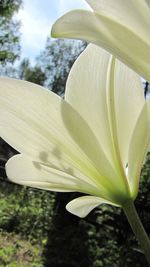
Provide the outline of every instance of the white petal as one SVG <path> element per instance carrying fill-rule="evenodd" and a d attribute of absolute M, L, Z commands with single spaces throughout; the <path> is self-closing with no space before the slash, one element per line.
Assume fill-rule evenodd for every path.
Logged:
<path fill-rule="evenodd" d="M 90 188 L 88 184 L 89 183 L 84 182 L 84 183 L 77 178 L 72 175 L 71 174 L 71 170 L 70 173 L 69 173 L 52 168 L 49 166 L 40 162 L 35 161 L 21 154 L 14 156 L 10 159 L 8 161 L 6 165 L 6 172 L 9 179 L 14 182 L 20 184 L 38 188 L 54 191 L 66 192 L 75 191 L 87 192 L 91 190 L 91 191 L 96 189 L 90 185 Z"/>
<path fill-rule="evenodd" d="M 89 40 L 95 33 L 97 33 L 95 29 L 93 28 L 97 25 L 96 23 L 98 22 L 96 18 L 95 14 L 89 11 L 81 10 L 77 10 L 69 12 L 68 13 L 64 15 L 55 22 L 52 27 L 51 33 L 52 37 L 59 38 L 63 37 L 66 38 L 80 38 L 84 40 L 85 39 L 86 39 L 88 35 Z M 94 40 L 96 38 L 93 38 L 93 42 Z M 89 22 L 88 24 L 88 20 L 90 20 Z M 94 33 L 93 31 L 94 29 Z"/>
<path fill-rule="evenodd" d="M 5 78 L 0 80 L 0 130 L 1 137 L 5 139 L 8 143 L 21 153 L 29 156 L 33 159 L 49 164 L 54 168 L 65 171 L 71 169 L 74 171 L 77 170 L 75 176 L 82 173 L 82 179 L 88 180 L 88 182 L 96 185 L 98 182 L 99 186 L 101 181 L 97 181 L 97 177 L 102 178 L 93 165 L 90 157 L 94 155 L 95 147 L 97 151 L 97 142 L 92 132 L 82 118 L 64 101 L 59 97 L 51 92 L 37 85 L 27 82 Z M 73 139 L 68 131 L 66 124 L 70 124 Z M 80 127 L 82 131 L 77 131 Z"/>
<path fill-rule="evenodd" d="M 66 205 L 66 209 L 71 213 L 77 216 L 82 218 L 86 216 L 95 208 L 101 204 L 105 204 L 104 203 L 118 206 L 117 205 L 104 199 L 98 197 L 90 196 L 82 196 L 84 197 L 80 197 L 73 200 Z"/>
<path fill-rule="evenodd" d="M 113 186 L 116 176 L 105 159 L 106 164 L 103 169 L 103 173 L 99 172 L 98 162 L 100 162 L 99 145 L 92 131 L 87 124 L 75 110 L 73 110 L 69 104 L 51 92 L 37 85 L 27 82 L 5 78 L 0 80 L 0 84 L 1 88 L 0 93 L 0 132 L 2 137 L 17 150 L 21 153 L 27 155 L 33 159 L 48 165 L 56 169 L 66 172 L 72 171 L 73 175 L 94 186 L 96 191 L 100 192 L 102 191 L 113 195 L 116 190 Z M 121 196 L 124 190 L 118 183 L 115 187 L 118 187 L 118 194 Z M 110 177 L 110 181 L 106 178 Z"/>
<path fill-rule="evenodd" d="M 110 104 L 111 106 L 114 98 L 114 110 L 111 110 L 112 116 L 115 116 L 117 132 L 117 138 L 119 146 L 119 150 L 121 155 L 121 159 L 125 168 L 128 160 L 128 153 L 130 142 L 131 136 L 140 113 L 145 103 L 143 86 L 140 77 L 134 72 L 125 65 L 120 62 L 116 59 L 114 74 L 114 88 L 110 88 Z"/>
<path fill-rule="evenodd" d="M 52 31 L 52 36 L 57 37 L 69 38 L 73 38 L 85 40 L 96 44 L 101 46 L 117 57 L 132 68 L 146 79 L 150 81 L 150 52 L 149 54 L 150 46 L 150 39 L 149 35 L 150 21 L 149 19 L 150 11 L 146 3 L 142 0 L 139 5 L 135 5 L 135 11 L 133 11 L 133 7 L 130 11 L 130 3 L 128 0 L 126 5 L 126 1 L 116 1 L 121 3 L 118 7 L 117 11 L 110 6 L 110 10 L 106 9 L 107 4 L 105 0 L 104 9 L 102 12 L 94 13 L 87 11 L 78 10 L 69 12 L 58 20 L 53 26 Z M 121 4 L 126 7 L 126 11 L 122 11 Z M 115 1 L 111 1 L 116 7 Z M 127 15 L 125 18 L 125 14 Z M 94 0 L 93 3 L 94 6 Z"/>
<path fill-rule="evenodd" d="M 131 190 L 133 197 L 136 197 L 138 190 L 140 174 L 142 166 L 149 148 L 150 142 L 150 101 L 147 101 L 139 117 L 132 136 L 129 153 L 128 172 L 129 181 Z"/>
<path fill-rule="evenodd" d="M 128 27 L 133 29 L 133 31 L 138 33 L 140 31 L 146 36 L 148 32 L 147 33 L 149 21 L 148 17 L 150 13 L 150 11 L 147 5 L 146 1 L 149 2 L 149 0 L 144 1 L 142 0 L 125 0 L 127 1 L 113 0 L 86 0 L 86 1 L 91 7 L 94 11 L 100 14 L 102 14 L 113 19 L 119 23 L 126 25 Z M 142 26 L 146 25 L 145 26 L 145 27 Z"/>
<path fill-rule="evenodd" d="M 93 131 L 99 143 L 99 150 L 101 153 L 100 161 L 98 164 L 101 170 L 109 164 L 104 162 L 105 156 L 115 170 L 120 167 L 114 162 L 117 157 L 117 163 L 121 164 L 118 160 L 119 154 L 125 168 L 128 158 L 128 151 L 130 139 L 138 116 L 145 102 L 143 90 L 139 76 L 119 61 L 115 61 L 115 66 L 114 73 L 111 73 L 112 69 L 109 65 L 111 60 L 111 55 L 106 52 L 102 49 L 94 45 L 89 45 L 74 64 L 72 68 L 67 81 L 65 98 L 77 111 L 79 110 L 82 117 L 86 120 Z M 121 176 L 116 174 L 116 180 L 120 185 L 125 182 L 119 177 Z M 119 148 L 114 152 L 114 148 L 118 142 Z M 113 79 L 113 84 L 110 84 L 109 80 Z M 108 73 L 110 67 L 110 74 Z M 84 104 L 82 103 L 84 98 Z"/>
<path fill-rule="evenodd" d="M 66 86 L 65 100 L 71 104 L 75 110 L 79 111 L 82 117 L 86 120 L 98 139 L 103 152 L 107 157 L 108 161 L 112 162 L 113 158 L 112 153 L 112 147 L 110 131 L 109 127 L 107 105 L 106 93 L 107 73 L 108 66 L 110 58 L 110 54 L 109 54 L 95 45 L 89 45 L 84 51 L 78 58 L 74 64 L 69 74 Z M 102 167 L 103 169 L 103 162 Z"/>
<path fill-rule="evenodd" d="M 117 174 L 115 174 L 115 170 L 113 162 L 113 151 L 109 126 L 107 106 L 106 91 L 107 76 L 107 72 L 110 56 L 108 53 L 96 46 L 90 45 L 79 57 L 73 66 L 68 78 L 66 87 L 65 100 L 71 104 L 75 110 L 80 112 L 81 116 L 88 122 L 88 124 L 93 131 L 99 143 L 93 154 L 94 160 L 96 162 L 100 172 L 109 179 L 111 178 L 112 180 L 117 179 Z M 118 177 L 118 183 L 122 182 L 121 181 L 120 177 Z"/>
<path fill-rule="evenodd" d="M 72 114 L 65 109 L 63 111 L 62 109 L 62 114 L 64 121 L 65 125 L 73 139 L 76 141 L 85 153 L 92 161 L 92 162 L 99 174 L 99 176 L 96 175 L 96 180 L 102 187 L 107 189 L 110 197 L 119 197 L 124 198 L 124 195 L 126 195 L 126 185 L 122 179 L 120 177 L 116 169 L 114 169 L 106 156 L 104 151 L 101 148 L 101 144 L 97 138 L 97 131 L 93 131 L 97 129 L 94 129 L 90 130 L 91 128 L 87 125 L 85 123 L 81 123 L 75 126 L 76 117 L 74 117 L 70 115 Z M 83 96 L 82 101 L 83 99 L 83 105 L 85 105 L 84 98 Z M 89 123 L 90 119 L 89 122 L 87 117 L 87 123 Z"/>

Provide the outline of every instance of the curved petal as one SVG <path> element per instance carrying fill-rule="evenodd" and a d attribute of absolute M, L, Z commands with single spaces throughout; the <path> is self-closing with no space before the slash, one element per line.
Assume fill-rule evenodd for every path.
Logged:
<path fill-rule="evenodd" d="M 66 205 L 66 209 L 71 213 L 77 216 L 82 218 L 87 216 L 92 210 L 101 204 L 109 204 L 117 206 L 117 205 L 104 199 L 98 197 L 90 196 L 83 196 L 78 198 L 77 198 L 71 201 Z"/>
<path fill-rule="evenodd" d="M 10 158 L 6 164 L 6 172 L 9 179 L 14 182 L 20 184 L 43 189 L 55 191 L 66 191 L 64 192 L 71 191 L 75 191 L 78 187 L 76 179 L 70 175 L 70 176 L 66 173 L 64 173 L 58 170 L 47 167 L 35 161 L 31 161 L 31 159 L 20 154 Z"/>
<path fill-rule="evenodd" d="M 21 154 L 11 157 L 6 164 L 6 172 L 9 179 L 14 182 L 20 184 L 52 191 L 67 192 L 73 191 L 90 192 L 97 193 L 95 187 L 90 184 L 89 185 L 87 180 L 87 182 L 83 182 L 82 179 L 73 176 L 73 170 L 71 171 L 66 172 L 62 170 L 55 169 L 43 163 L 39 162 L 35 160 L 31 160 L 30 158 L 25 156 Z"/>
<path fill-rule="evenodd" d="M 150 51 L 150 46 L 149 27 L 150 29 L 149 15 L 145 16 L 145 13 L 138 8 L 135 12 L 140 12 L 141 16 L 141 21 L 137 14 L 135 18 L 130 15 L 129 23 L 127 22 L 129 16 L 127 16 L 126 21 L 123 20 L 120 13 L 118 12 L 116 17 L 113 15 L 106 12 L 93 12 L 80 10 L 72 11 L 68 13 L 62 17 L 53 25 L 52 32 L 52 36 L 54 37 L 73 38 L 85 40 L 96 44 L 101 46 L 114 55 L 119 59 L 132 68 L 146 79 L 150 81 L 150 56 L 149 49 Z M 145 2 L 143 0 L 143 6 L 145 3 L 145 10 L 146 14 L 150 12 Z M 145 22 L 144 15 L 147 20 Z M 136 27 L 132 27 L 135 23 Z M 106 5 L 103 6 L 106 8 Z M 123 17 L 124 19 L 124 12 Z"/>
<path fill-rule="evenodd" d="M 150 12 L 149 7 L 148 7 L 146 1 L 140 0 L 128 0 L 124 1 L 116 0 L 107 0 L 107 2 L 104 0 L 86 0 L 86 1 L 96 13 L 101 14 L 102 14 L 113 19 L 119 23 L 126 25 L 128 28 L 132 28 L 135 33 L 143 35 L 147 38 L 149 38 L 147 34 L 148 34 L 149 24 L 150 26 L 149 18 Z"/>
<path fill-rule="evenodd" d="M 64 15 L 55 22 L 52 27 L 51 32 L 52 37 L 57 38 L 69 38 L 85 40 L 89 42 L 95 43 L 96 38 L 98 40 L 97 32 L 99 27 L 98 23 L 99 23 L 97 16 L 93 13 L 89 11 L 81 10 L 74 10 L 76 11 L 71 11 Z"/>
<path fill-rule="evenodd" d="M 113 88 L 110 88 L 109 97 L 110 105 L 114 104 L 114 109 L 110 111 L 112 116 L 115 116 L 117 137 L 119 148 L 124 169 L 128 161 L 128 153 L 131 137 L 136 123 L 140 113 L 145 103 L 143 86 L 140 77 L 136 73 L 120 62 L 120 61 L 116 60 L 115 64 L 114 75 L 114 84 Z M 112 103 L 113 101 L 114 99 L 114 103 Z"/>
<path fill-rule="evenodd" d="M 66 86 L 65 99 L 75 110 L 80 112 L 80 114 L 85 120 L 93 131 L 101 147 L 102 151 L 102 158 L 108 157 L 107 159 L 113 167 L 113 157 L 111 137 L 109 126 L 107 104 L 106 88 L 107 78 L 107 71 L 109 63 L 110 58 L 110 54 L 109 54 L 95 45 L 89 45 L 84 51 L 78 58 L 74 64 L 69 74 Z"/>
<path fill-rule="evenodd" d="M 136 197 L 138 190 L 140 174 L 142 166 L 149 148 L 150 142 L 150 100 L 148 100 L 143 108 L 139 117 L 133 133 L 130 145 L 129 153 L 128 170 L 128 175 L 131 191 L 132 194 L 134 198 Z"/>
<path fill-rule="evenodd" d="M 21 153 L 30 156 L 31 158 L 47 164 L 51 164 L 51 166 L 57 169 L 66 171 L 71 169 L 76 170 L 83 174 L 83 178 L 96 185 L 100 186 L 102 178 L 105 184 L 109 183 L 100 174 L 96 169 L 90 157 L 94 155 L 95 147 L 98 154 L 97 142 L 92 132 L 86 123 L 77 112 L 75 112 L 69 104 L 53 93 L 37 85 L 28 82 L 5 78 L 0 80 L 0 130 L 1 137 L 5 139 L 8 143 Z M 73 139 L 67 129 L 66 123 L 70 124 L 71 130 L 75 138 Z M 83 131 L 77 131 L 80 127 Z M 87 139 L 88 141 L 88 147 L 87 144 Z"/>

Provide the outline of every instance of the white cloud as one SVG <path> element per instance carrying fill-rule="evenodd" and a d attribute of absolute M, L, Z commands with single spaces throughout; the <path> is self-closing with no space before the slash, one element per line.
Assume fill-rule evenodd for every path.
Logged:
<path fill-rule="evenodd" d="M 44 48 L 45 42 L 47 37 L 50 33 L 50 30 L 52 23 L 49 18 L 43 17 L 40 16 L 35 8 L 35 6 L 30 4 L 31 5 L 26 5 L 27 1 L 25 1 L 23 10 L 22 8 L 17 15 L 17 17 L 21 22 L 21 31 L 22 35 L 21 36 L 22 56 L 25 57 L 30 57 L 31 61 L 32 61 L 34 57 L 38 54 L 40 50 Z"/>
<path fill-rule="evenodd" d="M 50 22 L 49 22 L 42 20 L 41 20 L 35 16 L 30 14 L 27 10 L 23 10 L 19 12 L 18 16 L 21 21 L 22 26 L 23 40 L 25 42 L 24 45 L 31 46 L 32 46 L 32 48 L 38 49 L 43 41 L 43 37 L 45 40 L 45 38 L 48 34 L 50 29 Z"/>
<path fill-rule="evenodd" d="M 22 27 L 21 28 L 22 37 L 21 39 L 22 53 L 22 57 L 29 57 L 32 63 L 34 59 L 40 52 L 40 50 L 44 49 L 45 44 L 47 36 L 49 36 L 51 27 L 55 20 L 62 15 L 68 11 L 72 9 L 79 8 L 87 8 L 87 5 L 84 0 L 57 0 L 59 1 L 47 0 L 43 1 L 39 0 L 24 0 L 23 5 L 23 9 L 21 9 L 17 15 L 17 17 L 21 22 Z"/>

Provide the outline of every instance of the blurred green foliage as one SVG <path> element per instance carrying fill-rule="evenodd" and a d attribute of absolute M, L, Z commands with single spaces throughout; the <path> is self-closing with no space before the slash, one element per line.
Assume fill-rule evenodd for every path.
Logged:
<path fill-rule="evenodd" d="M 53 208 L 55 199 L 53 193 L 46 192 L 41 190 L 32 189 L 10 184 L 8 184 L 7 187 L 3 185 L 0 189 L 0 228 L 8 232 L 13 232 L 18 233 L 25 237 L 33 242 L 38 240 L 38 243 L 45 243 L 47 236 L 47 232 L 50 226 L 53 213 Z"/>
<path fill-rule="evenodd" d="M 14 63 L 14 62 L 19 56 L 20 50 L 20 46 L 19 42 L 20 40 L 20 36 L 19 32 L 20 24 L 13 16 L 19 9 L 22 3 L 22 0 L 0 0 L 0 64 L 4 66 L 8 63 Z"/>
<path fill-rule="evenodd" d="M 18 73 L 18 78 L 24 80 L 28 81 L 41 85 L 41 86 L 45 84 L 44 83 L 46 79 L 46 75 L 44 71 L 42 71 L 41 67 L 37 65 L 36 65 L 33 67 L 31 67 L 29 59 L 23 59 L 20 64 L 19 66 Z"/>
<path fill-rule="evenodd" d="M 66 82 L 69 72 L 74 62 L 82 51 L 84 50 L 87 44 L 83 42 L 79 41 L 69 40 L 64 40 L 58 39 L 53 41 L 49 38 L 47 38 L 46 44 L 44 49 L 37 58 L 37 66 L 41 68 L 41 70 L 45 73 L 45 77 L 46 77 L 44 85 L 49 88 L 55 93 L 61 96 L 63 96 L 64 95 Z"/>
<path fill-rule="evenodd" d="M 41 255 L 41 247 L 38 245 L 31 245 L 31 243 L 24 239 L 23 240 L 21 236 L 17 235 L 13 234 L 15 233 L 0 232 L 0 266 L 3 267 L 42 267 L 43 265 Z"/>
<path fill-rule="evenodd" d="M 5 16 L 7 18 L 12 18 L 13 14 L 18 11 L 22 3 L 22 0 L 0 0 L 0 16 Z"/>

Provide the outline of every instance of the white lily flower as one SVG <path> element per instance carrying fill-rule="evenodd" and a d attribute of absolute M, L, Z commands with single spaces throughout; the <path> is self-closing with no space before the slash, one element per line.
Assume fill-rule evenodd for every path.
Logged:
<path fill-rule="evenodd" d="M 9 179 L 16 183 L 49 190 L 66 192 L 71 191 L 76 191 L 85 193 L 87 195 L 71 201 L 66 208 L 71 212 L 81 217 L 85 216 L 94 208 L 102 203 L 106 203 L 118 206 L 122 206 L 129 200 L 137 197 L 140 173 L 144 159 L 148 150 L 150 141 L 150 100 L 145 101 L 141 81 L 138 75 L 101 48 L 94 45 L 89 45 L 87 49 L 82 53 L 73 66 L 68 79 L 66 87 L 65 100 L 40 86 L 28 82 L 6 78 L 0 78 L 0 133 L 2 138 L 21 153 L 12 157 L 6 164 L 6 171 Z"/>
<path fill-rule="evenodd" d="M 93 43 L 102 47 L 108 51 L 130 67 L 132 68 L 143 77 L 150 82 L 150 33 L 149 35 L 150 27 L 150 1 L 148 0 L 100 0 L 85 0 L 93 10 L 93 12 L 85 10 L 75 10 L 66 14 L 56 21 L 52 28 L 52 36 L 58 38 L 74 38 L 84 40 L 88 42 Z"/>

